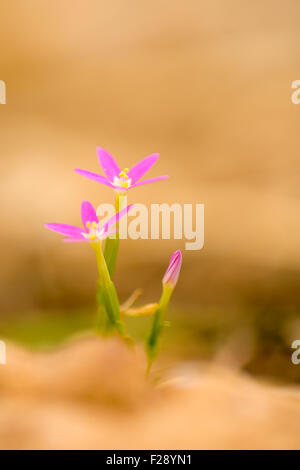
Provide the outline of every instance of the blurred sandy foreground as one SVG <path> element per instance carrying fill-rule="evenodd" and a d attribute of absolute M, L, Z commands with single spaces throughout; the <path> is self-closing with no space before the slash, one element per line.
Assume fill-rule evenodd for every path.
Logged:
<path fill-rule="evenodd" d="M 300 447 L 300 389 L 271 386 L 256 382 L 246 375 L 219 367 L 215 364 L 195 363 L 182 363 L 169 372 L 158 368 L 147 382 L 144 375 L 144 359 L 139 351 L 133 352 L 116 339 L 101 340 L 92 336 L 75 340 L 53 353 L 36 354 L 8 345 L 9 363 L 0 367 L 0 449 L 281 449 L 296 449 Z"/>

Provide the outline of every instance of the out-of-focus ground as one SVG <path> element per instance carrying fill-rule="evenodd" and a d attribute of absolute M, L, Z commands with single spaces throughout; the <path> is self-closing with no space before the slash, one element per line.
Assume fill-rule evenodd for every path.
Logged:
<path fill-rule="evenodd" d="M 261 383 L 235 371 L 226 369 L 213 363 L 180 363 L 163 376 L 161 370 L 153 373 L 160 378 L 156 386 L 145 380 L 143 358 L 139 350 L 136 355 L 116 340 L 100 341 L 96 338 L 85 338 L 74 342 L 51 354 L 32 354 L 9 346 L 10 363 L 0 369 L 0 448 L 5 449 L 223 449 L 299 449 L 300 415 L 300 399 L 299 390 L 291 388 L 282 388 Z"/>
<path fill-rule="evenodd" d="M 122 302 L 137 286 L 144 289 L 143 302 L 155 302 L 160 294 L 160 281 L 173 250 L 183 249 L 183 268 L 168 316 L 173 326 L 165 331 L 161 360 L 172 370 L 179 361 L 210 360 L 276 383 L 294 384 L 300 381 L 300 367 L 291 363 L 291 342 L 300 337 L 300 304 L 299 129 L 300 107 L 291 103 L 291 82 L 299 78 L 299 1 L 193 0 L 188 1 L 102 0 L 1 0 L 0 77 L 7 85 L 7 105 L 0 105 L 0 193 L 2 204 L 0 227 L 0 339 L 17 342 L 32 349 L 51 349 L 76 333 L 91 329 L 94 323 L 96 270 L 92 251 L 86 245 L 62 244 L 60 238 L 43 227 L 44 222 L 80 223 L 80 200 L 87 199 L 96 204 L 113 201 L 112 190 L 79 176 L 72 170 L 77 167 L 99 172 L 95 146 L 100 146 L 111 152 L 122 167 L 129 167 L 148 154 L 158 152 L 162 155 L 148 176 L 170 174 L 170 180 L 138 188 L 129 192 L 129 202 L 156 203 L 205 203 L 205 245 L 202 251 L 184 251 L 185 240 L 130 240 L 122 242 L 115 281 Z M 299 399 L 283 390 L 279 406 L 274 389 L 255 385 L 250 378 L 230 376 L 218 378 L 221 397 L 227 389 L 229 403 L 250 400 L 254 409 L 261 409 L 250 398 L 250 391 L 288 411 L 297 415 Z M 218 419 L 231 426 L 223 416 L 225 401 L 215 407 L 208 378 L 207 390 L 175 392 L 173 418 L 181 426 L 174 409 L 183 410 L 189 396 L 197 410 L 217 424 L 211 431 L 218 436 Z M 284 413 L 260 406 L 270 421 L 282 424 L 288 434 L 274 434 L 274 445 L 296 447 L 297 424 L 285 421 Z M 235 441 L 238 447 L 259 445 L 259 431 L 245 430 L 247 420 L 256 420 L 255 416 L 244 416 L 241 404 L 239 423 L 245 434 L 245 441 Z M 17 419 L 29 402 L 23 396 L 19 414 L 13 406 L 13 398 L 7 398 L 5 426 Z M 140 321 L 130 320 L 128 327 L 137 339 L 142 341 L 149 325 L 147 319 Z M 35 394 L 33 400 L 37 405 L 35 430 L 48 418 L 39 413 L 48 413 Z M 160 413 L 169 402 L 160 396 L 157 403 L 149 405 L 148 413 Z M 202 445 L 227 447 L 226 441 L 210 441 L 206 429 L 201 438 Z M 57 403 L 57 426 L 68 418 Z M 159 429 L 140 421 L 158 441 Z M 137 424 L 137 445 L 144 446 Z M 97 440 L 87 438 L 91 446 L 101 446 Z M 198 441 L 192 439 L 185 447 L 197 446 Z M 114 435 L 124 436 L 109 425 Z M 170 439 L 169 447 L 179 445 Z M 152 447 L 161 446 L 152 440 Z"/>

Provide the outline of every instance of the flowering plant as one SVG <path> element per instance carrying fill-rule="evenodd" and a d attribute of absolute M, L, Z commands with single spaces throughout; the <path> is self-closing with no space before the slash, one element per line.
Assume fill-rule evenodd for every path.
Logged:
<path fill-rule="evenodd" d="M 77 173 L 113 188 L 115 192 L 115 215 L 108 220 L 105 224 L 101 225 L 95 209 L 89 201 L 83 201 L 81 205 L 81 216 L 83 228 L 71 225 L 58 223 L 48 223 L 44 225 L 49 229 L 64 236 L 64 242 L 89 242 L 95 253 L 99 276 L 97 287 L 97 299 L 99 315 L 97 326 L 97 331 L 101 334 L 117 334 L 131 345 L 133 340 L 127 336 L 124 315 L 153 315 L 153 320 L 145 347 L 148 360 L 148 372 L 157 355 L 159 339 L 165 324 L 164 317 L 172 294 L 178 280 L 182 261 L 182 256 L 179 250 L 171 256 L 169 264 L 162 281 L 163 288 L 159 303 L 149 304 L 137 309 L 130 308 L 137 297 L 137 291 L 124 305 L 120 305 L 117 292 L 112 279 L 113 277 L 118 253 L 119 241 L 118 231 L 119 227 L 119 221 L 122 217 L 126 217 L 133 204 L 123 207 L 124 196 L 129 189 L 168 178 L 166 175 L 139 181 L 142 176 L 147 172 L 158 159 L 159 154 L 153 154 L 145 158 L 130 169 L 126 168 L 121 171 L 117 163 L 109 153 L 98 147 L 98 156 L 100 164 L 106 176 L 99 175 L 85 170 L 75 169 Z"/>

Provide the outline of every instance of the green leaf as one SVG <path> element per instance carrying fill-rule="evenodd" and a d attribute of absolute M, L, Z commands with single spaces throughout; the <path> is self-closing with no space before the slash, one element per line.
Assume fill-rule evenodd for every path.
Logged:
<path fill-rule="evenodd" d="M 104 252 L 104 256 L 108 269 L 111 278 L 113 278 L 115 270 L 118 252 L 119 246 L 119 240 L 118 236 L 115 238 L 107 238 L 105 242 Z"/>
<path fill-rule="evenodd" d="M 96 297 L 97 303 L 97 322 L 96 327 L 97 331 L 100 335 L 107 336 L 113 333 L 114 327 L 107 314 L 104 302 L 102 287 L 99 281 L 97 283 L 97 293 Z"/>

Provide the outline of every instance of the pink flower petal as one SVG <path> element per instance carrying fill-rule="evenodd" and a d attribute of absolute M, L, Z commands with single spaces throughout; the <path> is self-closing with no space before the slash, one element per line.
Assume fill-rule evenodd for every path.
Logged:
<path fill-rule="evenodd" d="M 47 223 L 49 224 L 45 224 L 45 227 L 55 232 L 72 237 L 79 237 L 82 231 L 82 228 L 66 224 L 54 223 Z"/>
<path fill-rule="evenodd" d="M 129 170 L 128 175 L 129 178 L 131 178 L 133 184 L 141 178 L 152 166 L 157 160 L 159 158 L 159 154 L 155 153 L 150 155 L 142 160 Z"/>
<path fill-rule="evenodd" d="M 163 283 L 165 284 L 169 284 L 174 288 L 176 285 L 180 272 L 182 261 L 182 255 L 180 250 L 177 250 L 177 251 L 173 253 L 170 259 L 169 265 L 167 269 L 163 278 Z"/>
<path fill-rule="evenodd" d="M 129 205 L 116 214 L 107 221 L 104 226 L 105 232 L 108 232 L 108 229 L 112 226 L 122 217 L 127 214 L 134 204 L 130 204 L 132 205 Z"/>
<path fill-rule="evenodd" d="M 99 147 L 97 148 L 98 158 L 101 166 L 109 181 L 113 182 L 115 176 L 119 177 L 120 170 L 119 167 L 114 159 L 108 152 L 103 149 Z"/>
<path fill-rule="evenodd" d="M 97 174 L 86 170 L 79 169 L 75 169 L 76 172 L 90 179 L 94 180 L 110 187 L 113 187 L 106 177 Z"/>
<path fill-rule="evenodd" d="M 91 203 L 88 201 L 83 201 L 81 205 L 81 214 L 82 222 L 84 226 L 86 229 L 88 228 L 86 224 L 88 222 L 93 223 L 91 222 L 95 222 L 98 224 L 99 221 L 95 210 Z"/>
<path fill-rule="evenodd" d="M 129 189 L 146 184 L 152 183 L 157 181 L 166 179 L 170 176 L 166 175 L 164 175 L 162 176 L 156 177 L 145 180 L 143 180 L 137 183 L 131 185 Z"/>

